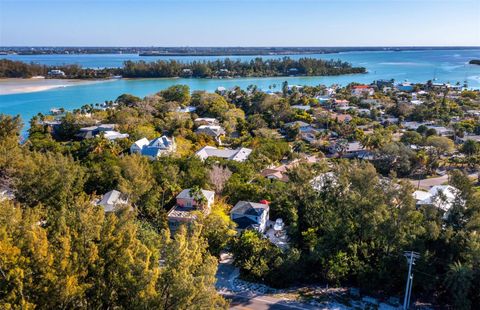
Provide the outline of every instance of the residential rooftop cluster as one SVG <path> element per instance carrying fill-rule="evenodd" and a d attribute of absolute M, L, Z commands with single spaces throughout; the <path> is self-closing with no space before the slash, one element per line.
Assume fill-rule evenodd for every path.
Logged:
<path fill-rule="evenodd" d="M 459 260 L 471 264 L 472 250 L 477 241 L 474 232 L 480 205 L 478 174 L 480 163 L 480 92 L 460 85 L 383 80 L 365 84 L 303 86 L 284 83 L 263 90 L 253 85 L 247 88 L 220 88 L 213 93 L 192 91 L 185 85 L 176 85 L 144 98 L 123 94 L 114 101 L 100 104 L 90 104 L 73 111 L 54 109 L 50 115 L 37 115 L 31 120 L 28 139 L 19 147 L 27 159 L 6 171 L 1 184 L 3 201 L 15 201 L 27 205 L 73 203 L 80 198 L 104 210 L 106 217 L 128 214 L 154 231 L 169 231 L 172 237 L 183 232 L 183 227 L 202 235 L 214 255 L 226 250 L 231 250 L 243 277 L 277 286 L 287 286 L 298 281 L 348 283 L 378 292 L 387 288 L 389 294 L 398 294 L 402 289 L 400 271 L 394 268 L 403 258 L 394 256 L 409 248 L 424 252 L 425 263 L 416 267 L 428 274 L 427 266 L 446 271 Z M 434 298 L 450 298 L 444 289 L 444 282 L 435 281 L 431 286 L 423 285 L 422 292 L 434 304 L 439 302 Z M 367 285 L 365 280 L 378 269 L 391 271 L 395 276 L 376 279 Z M 277 277 L 293 266 L 297 270 L 282 278 Z M 458 254 L 446 254 L 445 247 Z M 48 188 L 48 195 L 37 188 Z M 470 242 L 472 247 L 458 246 Z M 42 171 L 50 171 L 47 179 Z M 251 266 L 263 266 L 260 271 Z M 14 163 L 13 159 L 0 165 Z"/>

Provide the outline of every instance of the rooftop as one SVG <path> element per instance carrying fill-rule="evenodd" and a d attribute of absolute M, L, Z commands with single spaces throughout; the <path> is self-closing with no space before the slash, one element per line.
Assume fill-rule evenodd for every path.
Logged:
<path fill-rule="evenodd" d="M 193 199 L 192 195 L 191 197 L 190 194 L 190 189 L 185 189 L 176 196 L 177 199 Z M 201 189 L 202 193 L 205 197 L 208 201 L 209 200 L 213 199 L 214 195 L 214 193 L 213 191 L 205 190 Z"/>
<path fill-rule="evenodd" d="M 262 214 L 264 212 L 269 209 L 269 206 L 266 204 L 252 202 L 244 201 L 240 201 L 232 208 L 231 213 L 247 215 L 251 215 L 258 216 Z"/>
<path fill-rule="evenodd" d="M 196 155 L 200 157 L 203 161 L 209 157 L 218 157 L 236 161 L 241 162 L 245 161 L 248 157 L 251 154 L 252 150 L 247 148 L 231 149 L 219 149 L 215 147 L 211 146 L 206 146 L 196 152 Z"/>

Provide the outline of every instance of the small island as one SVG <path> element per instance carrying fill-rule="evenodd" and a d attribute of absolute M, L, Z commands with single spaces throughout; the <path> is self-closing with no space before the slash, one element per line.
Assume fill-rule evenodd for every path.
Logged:
<path fill-rule="evenodd" d="M 473 59 L 469 61 L 469 64 L 478 65 L 480 65 L 480 59 Z"/>
<path fill-rule="evenodd" d="M 293 59 L 286 57 L 275 59 L 264 59 L 259 57 L 248 61 L 235 60 L 227 58 L 222 60 L 182 62 L 174 60 L 158 60 L 153 62 L 137 61 L 126 61 L 122 68 L 104 68 L 100 69 L 86 68 L 76 65 L 48 66 L 4 59 L 0 59 L 0 78 L 29 78 L 35 76 L 44 76 L 48 78 L 91 79 L 104 79 L 119 76 L 130 78 L 227 78 L 252 77 L 310 76 L 329 76 L 347 74 L 366 73 L 366 69 L 362 67 L 354 67 L 350 63 L 339 60 L 325 60 L 310 58 Z"/>

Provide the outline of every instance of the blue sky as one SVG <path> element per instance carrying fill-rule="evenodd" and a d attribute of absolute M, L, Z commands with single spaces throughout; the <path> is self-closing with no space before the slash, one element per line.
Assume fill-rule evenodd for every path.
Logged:
<path fill-rule="evenodd" d="M 0 0 L 0 46 L 14 45 L 19 46 L 31 45 L 104 46 L 397 46 L 417 45 L 456 46 L 463 45 L 480 46 L 480 0 L 256 0 L 130 0 Z"/>

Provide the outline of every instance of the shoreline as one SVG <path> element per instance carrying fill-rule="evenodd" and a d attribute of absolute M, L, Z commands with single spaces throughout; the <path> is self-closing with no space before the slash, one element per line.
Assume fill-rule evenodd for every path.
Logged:
<path fill-rule="evenodd" d="M 38 92 L 59 88 L 82 85 L 86 85 L 109 81 L 110 80 L 96 80 L 74 79 L 55 79 L 33 78 L 24 79 L 22 78 L 0 78 L 0 96 L 18 94 Z"/>

